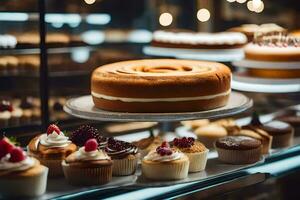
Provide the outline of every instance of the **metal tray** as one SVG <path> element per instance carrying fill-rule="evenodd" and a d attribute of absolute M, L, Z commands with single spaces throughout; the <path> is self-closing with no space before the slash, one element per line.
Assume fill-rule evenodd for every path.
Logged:
<path fill-rule="evenodd" d="M 284 69 L 282 68 L 291 70 L 296 69 L 300 69 L 300 62 L 283 62 L 259 61 L 251 60 L 243 59 L 245 60 L 234 61 L 232 64 L 237 67 L 246 68 L 265 69 L 282 69 L 280 70 Z"/>
<path fill-rule="evenodd" d="M 228 104 L 226 106 L 212 110 L 196 112 L 170 113 L 135 113 L 117 112 L 113 112 L 101 110 L 94 107 L 94 104 L 90 95 L 71 99 L 67 101 L 66 105 L 64 106 L 64 110 L 71 115 L 76 117 L 81 118 L 92 120 L 111 121 L 124 121 L 122 122 L 131 121 L 149 121 L 166 122 L 188 120 L 206 118 L 213 118 L 230 116 L 236 114 L 240 113 L 250 108 L 253 104 L 252 100 L 240 93 L 236 92 L 231 92 Z"/>

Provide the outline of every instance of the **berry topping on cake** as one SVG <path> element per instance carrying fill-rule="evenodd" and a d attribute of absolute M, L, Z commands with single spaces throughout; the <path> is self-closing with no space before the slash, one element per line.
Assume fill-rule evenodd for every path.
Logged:
<path fill-rule="evenodd" d="M 13 149 L 12 150 L 10 153 L 10 157 L 9 161 L 12 162 L 20 162 L 24 160 L 25 160 L 26 156 L 24 152 L 20 147 L 17 147 Z"/>
<path fill-rule="evenodd" d="M 173 145 L 180 148 L 188 148 L 192 146 L 194 144 L 195 140 L 194 138 L 190 137 L 184 137 L 182 138 L 175 138 L 173 141 Z"/>
<path fill-rule="evenodd" d="M 13 111 L 13 108 L 10 102 L 5 100 L 2 100 L 0 103 L 0 112 L 8 111 L 11 112 Z"/>
<path fill-rule="evenodd" d="M 98 146 L 98 143 L 96 139 L 89 139 L 85 144 L 85 145 L 84 147 L 86 152 L 89 152 L 97 150 Z"/>
<path fill-rule="evenodd" d="M 0 159 L 2 158 L 12 151 L 14 147 L 15 146 L 11 143 L 10 142 L 6 137 L 5 137 L 1 139 L 0 142 Z"/>
<path fill-rule="evenodd" d="M 169 146 L 168 142 L 164 141 L 165 142 L 162 142 L 161 146 L 160 146 L 156 148 L 156 152 L 161 156 L 170 155 L 172 155 L 173 151 L 172 150 Z"/>
<path fill-rule="evenodd" d="M 107 138 L 100 135 L 99 131 L 95 128 L 89 125 L 83 125 L 81 126 L 71 134 L 70 139 L 72 142 L 78 146 L 84 146 L 84 145 L 88 140 L 93 138 L 97 140 L 98 144 L 100 145 L 108 140 L 107 139 Z"/>
<path fill-rule="evenodd" d="M 49 125 L 49 127 L 47 129 L 47 135 L 49 135 L 53 133 L 53 132 L 57 132 L 55 133 L 60 134 L 61 131 L 57 125 L 53 124 Z"/>

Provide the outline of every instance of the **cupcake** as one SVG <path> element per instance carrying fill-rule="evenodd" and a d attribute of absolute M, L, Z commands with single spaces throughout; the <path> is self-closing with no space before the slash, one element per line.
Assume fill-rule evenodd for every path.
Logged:
<path fill-rule="evenodd" d="M 260 128 L 267 132 L 268 133 L 272 136 L 273 136 L 272 148 L 282 148 L 291 146 L 293 142 L 294 130 L 294 129 L 290 124 L 280 121 L 271 121 L 260 126 Z"/>
<path fill-rule="evenodd" d="M 182 152 L 175 148 L 170 148 L 167 142 L 164 142 L 154 150 L 150 151 L 148 155 L 143 158 L 142 163 L 142 175 L 148 179 L 165 181 L 163 180 L 177 180 L 186 178 L 188 176 L 189 166 L 189 158 Z"/>
<path fill-rule="evenodd" d="M 15 108 L 11 113 L 10 126 L 18 126 L 20 124 L 22 116 L 23 116 L 23 110 L 20 108 Z"/>
<path fill-rule="evenodd" d="M 150 151 L 154 149 L 162 143 L 162 138 L 160 136 L 156 136 L 152 135 L 150 137 L 139 140 L 140 141 L 133 142 L 133 144 L 137 146 L 141 155 L 141 159 L 142 158 L 147 155 Z"/>
<path fill-rule="evenodd" d="M 213 122 L 210 124 L 215 124 L 221 126 L 225 128 L 228 134 L 235 134 L 239 132 L 241 128 L 236 124 L 235 120 L 231 119 L 232 118 L 228 118 L 226 119 L 221 119 Z"/>
<path fill-rule="evenodd" d="M 23 124 L 27 124 L 31 122 L 33 114 L 33 111 L 32 111 L 34 107 L 32 100 L 32 98 L 26 97 L 21 100 L 20 107 L 23 111 L 23 115 L 21 119 L 21 123 Z"/>
<path fill-rule="evenodd" d="M 295 133 L 293 133 L 297 136 L 300 135 L 300 111 L 298 110 L 290 110 L 285 114 L 277 117 L 274 119 L 285 122 L 291 125 L 294 129 Z"/>
<path fill-rule="evenodd" d="M 206 147 L 210 149 L 214 148 L 214 143 L 217 139 L 228 135 L 227 132 L 227 130 L 223 127 L 219 125 L 215 124 L 210 124 L 206 126 L 204 126 L 199 128 L 194 131 L 197 136 L 198 140 L 203 143 Z"/>
<path fill-rule="evenodd" d="M 188 128 L 193 130 L 203 126 L 209 125 L 208 124 L 211 122 L 207 119 L 201 119 L 197 120 L 191 120 L 187 121 L 183 121 L 180 123 Z"/>
<path fill-rule="evenodd" d="M 55 177 L 63 175 L 61 164 L 62 160 L 63 160 L 69 155 L 77 150 L 77 146 L 70 141 L 64 134 L 56 125 L 52 124 L 47 128 L 47 133 L 39 135 L 32 139 L 28 145 L 29 154 L 33 156 L 38 159 L 41 163 L 49 168 L 49 177 Z"/>
<path fill-rule="evenodd" d="M 207 156 L 209 151 L 203 144 L 191 137 L 185 138 L 187 137 L 182 137 L 184 138 L 175 138 L 172 143 L 174 147 L 178 148 L 178 149 L 186 155 L 189 159 L 190 164 L 189 165 L 189 172 L 197 172 L 202 171 L 205 169 L 207 160 Z"/>
<path fill-rule="evenodd" d="M 8 198 L 33 197 L 41 195 L 45 192 L 47 183 L 48 168 L 40 164 L 38 160 L 25 154 L 25 153 L 22 149 L 11 144 L 7 138 L 5 138 L 0 140 L 0 193 L 2 197 Z"/>
<path fill-rule="evenodd" d="M 215 142 L 215 146 L 218 153 L 218 159 L 223 162 L 231 164 L 247 164 L 254 163 L 260 160 L 261 154 L 261 150 L 262 146 L 260 140 L 258 140 L 254 138 L 246 136 L 225 136 L 227 137 L 220 138 Z"/>
<path fill-rule="evenodd" d="M 6 128 L 10 125 L 9 124 L 11 117 L 11 113 L 13 110 L 13 108 L 10 102 L 5 100 L 2 100 L 0 103 L 0 128 Z"/>
<path fill-rule="evenodd" d="M 84 147 L 82 147 L 77 151 L 69 155 L 62 163 L 64 174 L 68 182 L 72 185 L 88 186 L 93 185 L 99 185 L 107 183 L 112 179 L 112 170 L 113 162 L 109 156 L 102 150 L 98 150 L 98 144 L 96 139 L 90 139 L 85 143 Z"/>
<path fill-rule="evenodd" d="M 70 138 L 71 141 L 75 144 L 80 147 L 85 145 L 84 144 L 90 139 L 94 139 L 93 138 L 97 140 L 98 146 L 99 149 L 103 149 L 107 146 L 108 140 L 108 138 L 101 136 L 100 132 L 95 128 L 89 125 L 83 125 L 71 133 Z"/>
<path fill-rule="evenodd" d="M 131 175 L 135 173 L 137 166 L 138 156 L 139 158 L 138 152 L 138 148 L 134 145 L 130 143 L 113 139 L 114 138 L 110 138 L 108 141 L 107 148 L 106 146 L 105 150 L 109 156 L 113 159 L 114 164 L 113 165 L 113 175 L 116 176 L 120 176 Z"/>

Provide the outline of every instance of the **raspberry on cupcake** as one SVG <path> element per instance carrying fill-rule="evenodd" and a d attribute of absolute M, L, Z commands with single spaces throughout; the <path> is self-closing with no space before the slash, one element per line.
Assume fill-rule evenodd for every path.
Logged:
<path fill-rule="evenodd" d="M 111 180 L 112 176 L 112 168 L 113 162 L 109 156 L 102 150 L 98 148 L 98 143 L 96 139 L 90 139 L 85 143 L 84 147 L 82 147 L 77 151 L 68 156 L 62 163 L 64 174 L 69 183 L 73 185 L 79 185 L 83 186 L 92 185 L 99 185 L 107 183 Z"/>
<path fill-rule="evenodd" d="M 188 157 L 190 162 L 189 167 L 189 172 L 197 172 L 202 171 L 205 169 L 207 160 L 207 156 L 209 151 L 203 144 L 191 137 L 184 137 L 182 138 L 175 138 L 172 143 L 174 147 L 176 147 Z"/>
<path fill-rule="evenodd" d="M 163 142 L 162 144 L 155 149 L 149 152 L 149 154 L 143 158 L 142 163 L 142 175 L 149 179 L 158 180 L 174 180 L 183 179 L 187 177 L 189 169 L 189 160 L 187 156 L 176 148 L 171 148 L 167 142 Z"/>
<path fill-rule="evenodd" d="M 28 150 L 30 154 L 36 158 L 43 164 L 49 168 L 49 176 L 54 177 L 63 175 L 63 173 L 61 165 L 61 161 L 65 159 L 69 155 L 77 150 L 77 146 L 70 141 L 64 134 L 57 125 L 51 124 L 48 128 L 46 133 L 39 135 L 32 139 L 28 145 Z"/>
<path fill-rule="evenodd" d="M 44 165 L 40 165 L 39 161 L 34 158 L 29 156 L 19 147 L 14 146 L 7 138 L 2 138 L 0 141 L 0 192 L 2 197 L 12 198 L 21 197 L 32 197 L 42 195 L 46 189 L 48 170 Z"/>

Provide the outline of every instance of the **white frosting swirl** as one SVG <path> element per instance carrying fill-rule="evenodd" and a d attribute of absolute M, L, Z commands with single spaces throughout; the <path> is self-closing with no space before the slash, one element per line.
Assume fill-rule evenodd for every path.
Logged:
<path fill-rule="evenodd" d="M 85 151 L 85 147 L 81 147 L 76 153 L 75 151 L 75 156 L 77 160 L 110 160 L 110 157 L 105 153 L 101 150 L 90 151 L 90 152 Z"/>
<path fill-rule="evenodd" d="M 0 170 L 13 171 L 23 171 L 28 169 L 34 166 L 35 162 L 34 159 L 28 156 L 22 161 L 18 162 L 11 162 L 9 161 L 10 157 L 9 153 L 7 156 L 3 157 L 0 161 Z"/>
<path fill-rule="evenodd" d="M 181 159 L 184 155 L 183 153 L 177 150 L 174 151 L 173 150 L 171 155 L 166 155 L 162 156 L 155 151 L 157 150 L 152 150 L 154 151 L 150 151 L 147 156 L 144 157 L 145 160 L 153 161 L 166 162 L 172 161 L 175 160 Z"/>
<path fill-rule="evenodd" d="M 48 135 L 46 134 L 42 134 L 39 139 L 39 141 L 42 145 L 50 147 L 64 147 L 68 146 L 71 142 L 68 137 L 65 136 L 63 132 L 60 132 L 58 135 L 54 130 L 52 133 Z"/>

